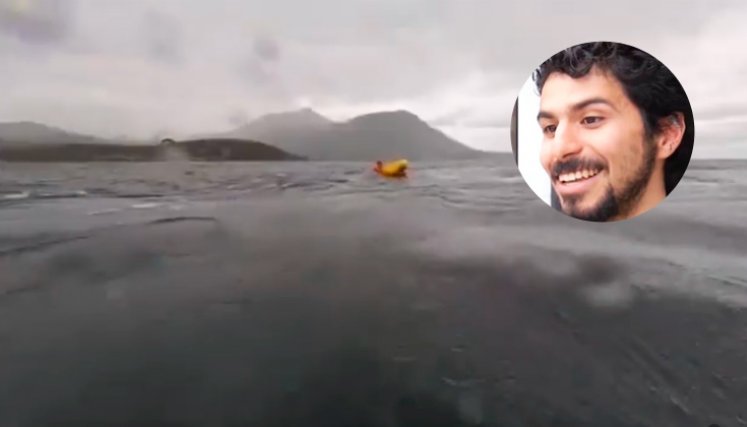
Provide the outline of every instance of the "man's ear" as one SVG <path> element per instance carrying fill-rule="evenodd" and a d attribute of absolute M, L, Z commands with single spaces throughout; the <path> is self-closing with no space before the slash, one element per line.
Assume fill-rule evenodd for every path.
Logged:
<path fill-rule="evenodd" d="M 657 157 L 661 159 L 669 158 L 678 148 L 682 140 L 685 130 L 685 126 L 684 115 L 679 111 L 659 120 L 659 131 L 656 137 L 657 149 Z"/>

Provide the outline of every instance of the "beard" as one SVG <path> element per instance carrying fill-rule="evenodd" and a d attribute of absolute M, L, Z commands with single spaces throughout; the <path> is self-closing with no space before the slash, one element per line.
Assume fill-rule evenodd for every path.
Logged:
<path fill-rule="evenodd" d="M 561 200 L 561 210 L 566 214 L 578 219 L 597 222 L 605 222 L 622 215 L 626 215 L 633 211 L 649 182 L 654 170 L 656 154 L 655 138 L 651 137 L 643 140 L 643 158 L 636 171 L 632 174 L 632 178 L 625 182 L 621 189 L 616 193 L 609 183 L 600 200 L 592 207 L 583 209 L 579 206 L 581 198 L 569 198 Z"/>

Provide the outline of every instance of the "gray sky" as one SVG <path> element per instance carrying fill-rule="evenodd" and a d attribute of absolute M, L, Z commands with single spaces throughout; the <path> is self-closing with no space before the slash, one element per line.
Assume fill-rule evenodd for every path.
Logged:
<path fill-rule="evenodd" d="M 0 121 L 30 120 L 103 136 L 149 137 L 165 133 L 180 136 L 201 132 L 226 130 L 261 114 L 309 106 L 335 120 L 377 110 L 405 108 L 463 142 L 484 149 L 510 151 L 507 127 L 515 98 L 534 67 L 560 49 L 585 41 L 610 40 L 632 44 L 654 55 L 673 70 L 688 92 L 696 118 L 696 156 L 747 156 L 747 81 L 747 52 L 741 44 L 747 37 L 747 2 L 740 0 L 666 1 L 636 0 L 608 2 L 525 0 L 511 4 L 496 0 L 210 0 L 0 0 Z"/>

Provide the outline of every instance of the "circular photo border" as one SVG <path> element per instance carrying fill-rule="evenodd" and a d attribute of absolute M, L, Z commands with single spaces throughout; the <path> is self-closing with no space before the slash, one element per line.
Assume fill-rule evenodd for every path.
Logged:
<path fill-rule="evenodd" d="M 512 150 L 519 171 L 526 183 L 545 204 L 573 218 L 596 222 L 611 222 L 634 218 L 657 207 L 678 185 L 687 169 L 692 155 L 695 134 L 693 113 L 687 94 L 678 79 L 662 62 L 641 49 L 619 42 L 599 41 L 578 44 L 558 52 L 539 65 L 521 87 L 513 108 L 510 131 Z"/>

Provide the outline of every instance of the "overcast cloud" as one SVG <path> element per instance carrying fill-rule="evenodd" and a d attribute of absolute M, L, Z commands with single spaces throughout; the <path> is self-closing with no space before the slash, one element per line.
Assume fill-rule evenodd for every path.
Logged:
<path fill-rule="evenodd" d="M 747 39 L 747 2 L 740 0 L 590 2 L 538 0 L 515 2 L 468 0 L 271 0 L 213 0 L 206 2 L 175 0 L 0 0 L 0 121 L 30 120 L 102 136 L 152 137 L 167 132 L 177 136 L 229 129 L 261 114 L 309 106 L 335 120 L 382 109 L 407 109 L 463 142 L 479 148 L 509 151 L 508 123 L 519 88 L 541 61 L 562 48 L 585 41 L 612 40 L 633 44 L 653 54 L 671 68 L 686 88 L 696 116 L 696 156 L 747 156 L 747 81 L 747 55 L 741 43 Z"/>

